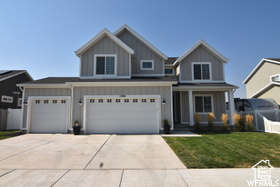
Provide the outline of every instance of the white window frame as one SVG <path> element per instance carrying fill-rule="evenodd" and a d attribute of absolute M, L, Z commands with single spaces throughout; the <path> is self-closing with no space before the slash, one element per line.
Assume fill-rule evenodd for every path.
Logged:
<path fill-rule="evenodd" d="M 214 113 L 214 109 L 213 96 L 212 94 L 194 94 L 193 97 L 193 107 L 194 113 L 196 113 L 196 108 L 195 97 L 211 97 L 211 112 L 205 112 L 204 109 L 204 102 L 203 105 L 203 112 L 197 112 L 199 114 L 203 114 Z"/>
<path fill-rule="evenodd" d="M 154 60 L 141 60 L 140 63 L 140 69 L 143 70 L 154 70 Z M 151 62 L 152 63 L 152 67 L 150 68 L 143 68 L 143 63 L 146 62 Z"/>
<path fill-rule="evenodd" d="M 168 67 L 164 67 L 164 73 L 166 76 L 170 76 L 174 75 L 174 73 L 175 69 L 173 68 Z M 167 74 L 165 73 L 165 69 L 172 69 L 172 74 Z"/>
<path fill-rule="evenodd" d="M 272 77 L 273 78 L 277 76 L 279 76 L 280 78 L 280 74 L 277 74 L 270 76 L 270 82 L 275 82 L 277 81 L 272 81 Z"/>
<path fill-rule="evenodd" d="M 191 63 L 192 69 L 192 80 L 198 82 L 207 82 L 212 81 L 212 73 L 211 62 L 193 62 Z M 209 79 L 202 79 L 204 78 L 200 79 L 195 79 L 194 76 L 195 78 L 194 71 L 194 65 L 202 65 L 204 64 L 208 64 L 209 66 Z M 201 74 L 203 77 L 202 67 L 201 69 Z"/>
<path fill-rule="evenodd" d="M 6 103 L 13 103 L 13 97 L 4 95 L 2 95 L 1 100 L 1 102 Z"/>
<path fill-rule="evenodd" d="M 94 70 L 93 70 L 95 78 L 96 77 L 116 77 L 117 75 L 117 54 L 95 54 L 94 57 Z M 97 57 L 113 57 L 115 58 L 114 73 L 115 74 L 108 74 L 108 75 L 106 74 L 102 75 L 96 74 L 97 68 Z M 105 73 L 106 71 L 106 64 L 105 65 Z M 106 62 L 106 60 L 104 61 Z"/>

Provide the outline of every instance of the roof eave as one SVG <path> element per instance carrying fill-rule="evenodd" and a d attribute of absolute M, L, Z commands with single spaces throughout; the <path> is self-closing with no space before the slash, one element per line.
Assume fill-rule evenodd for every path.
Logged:
<path fill-rule="evenodd" d="M 139 34 L 126 24 L 125 24 L 122 26 L 117 30 L 116 30 L 113 34 L 117 36 L 120 33 L 125 29 L 126 29 L 134 35 L 141 41 L 149 47 L 160 56 L 165 60 L 169 59 L 168 58 L 168 57 L 153 45 L 143 37 Z"/>
<path fill-rule="evenodd" d="M 108 29 L 104 28 L 104 29 L 100 31 L 100 32 L 87 42 L 81 47 L 77 50 L 75 52 L 78 57 L 87 49 L 95 43 L 101 38 L 105 35 L 106 35 L 121 47 L 126 51 L 131 54 L 134 54 L 134 50 L 132 49 L 123 42 L 109 31 Z"/>

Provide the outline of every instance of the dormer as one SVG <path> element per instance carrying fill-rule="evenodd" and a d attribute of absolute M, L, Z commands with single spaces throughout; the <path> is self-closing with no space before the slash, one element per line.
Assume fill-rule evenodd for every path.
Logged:
<path fill-rule="evenodd" d="M 132 49 L 108 30 L 106 28 L 101 31 L 94 37 L 86 43 L 76 51 L 75 50 L 76 55 L 80 58 L 80 78 L 108 79 L 112 79 L 131 78 L 131 63 L 132 55 L 134 54 L 134 50 Z"/>
<path fill-rule="evenodd" d="M 225 82 L 224 65 L 229 60 L 221 54 L 216 50 L 204 41 L 200 39 L 198 42 L 178 58 L 173 65 L 176 69 L 176 73 L 179 77 L 179 83 L 206 83 L 213 82 L 217 83 L 221 82 Z"/>
<path fill-rule="evenodd" d="M 165 61 L 169 58 L 149 42 L 143 37 L 127 25 L 125 24 L 113 33 L 117 37 L 132 49 L 133 49 L 135 53 L 134 54 L 132 60 L 132 76 L 139 77 L 150 76 L 148 77 L 157 76 L 164 76 L 164 67 Z"/>

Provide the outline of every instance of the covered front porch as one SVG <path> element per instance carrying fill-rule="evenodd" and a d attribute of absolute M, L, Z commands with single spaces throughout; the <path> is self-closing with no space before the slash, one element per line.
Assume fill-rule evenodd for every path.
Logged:
<path fill-rule="evenodd" d="M 209 113 L 213 113 L 217 117 L 214 121 L 214 127 L 222 127 L 221 115 L 226 112 L 226 100 L 228 100 L 229 105 L 229 109 L 228 114 L 230 119 L 228 123 L 233 126 L 234 122 L 231 116 L 235 114 L 234 103 L 234 91 L 239 87 L 225 83 L 214 83 L 208 84 L 209 83 L 198 84 L 191 83 L 187 84 L 180 84 L 173 87 L 173 108 L 174 130 L 187 131 L 192 130 L 194 126 L 194 114 L 198 113 L 200 117 L 200 124 L 203 126 L 207 126 L 208 122 L 207 118 Z"/>

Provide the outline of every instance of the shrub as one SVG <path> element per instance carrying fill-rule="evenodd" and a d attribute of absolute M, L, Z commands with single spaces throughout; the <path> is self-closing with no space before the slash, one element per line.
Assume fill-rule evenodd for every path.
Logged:
<path fill-rule="evenodd" d="M 214 126 L 213 122 L 216 117 L 215 117 L 214 113 L 209 113 L 208 116 L 208 131 L 213 131 L 214 130 Z"/>
<path fill-rule="evenodd" d="M 229 132 L 230 131 L 229 127 L 227 123 L 229 119 L 227 114 L 222 114 L 221 119 L 222 117 L 223 128 L 223 132 Z"/>
<path fill-rule="evenodd" d="M 251 132 L 254 131 L 253 120 L 253 116 L 249 114 L 247 114 L 246 117 L 246 121 L 247 131 Z"/>
<path fill-rule="evenodd" d="M 246 115 L 245 117 L 244 115 L 240 117 L 239 122 L 239 131 L 242 132 L 246 132 L 247 128 L 246 127 Z"/>
<path fill-rule="evenodd" d="M 200 130 L 201 132 L 200 118 L 199 114 L 197 113 L 196 112 L 194 116 L 195 126 L 195 131 L 199 132 Z"/>
<path fill-rule="evenodd" d="M 235 113 L 233 116 L 234 124 L 234 131 L 237 131 L 235 132 L 239 131 L 239 121 L 241 117 L 240 118 L 240 114 Z"/>

